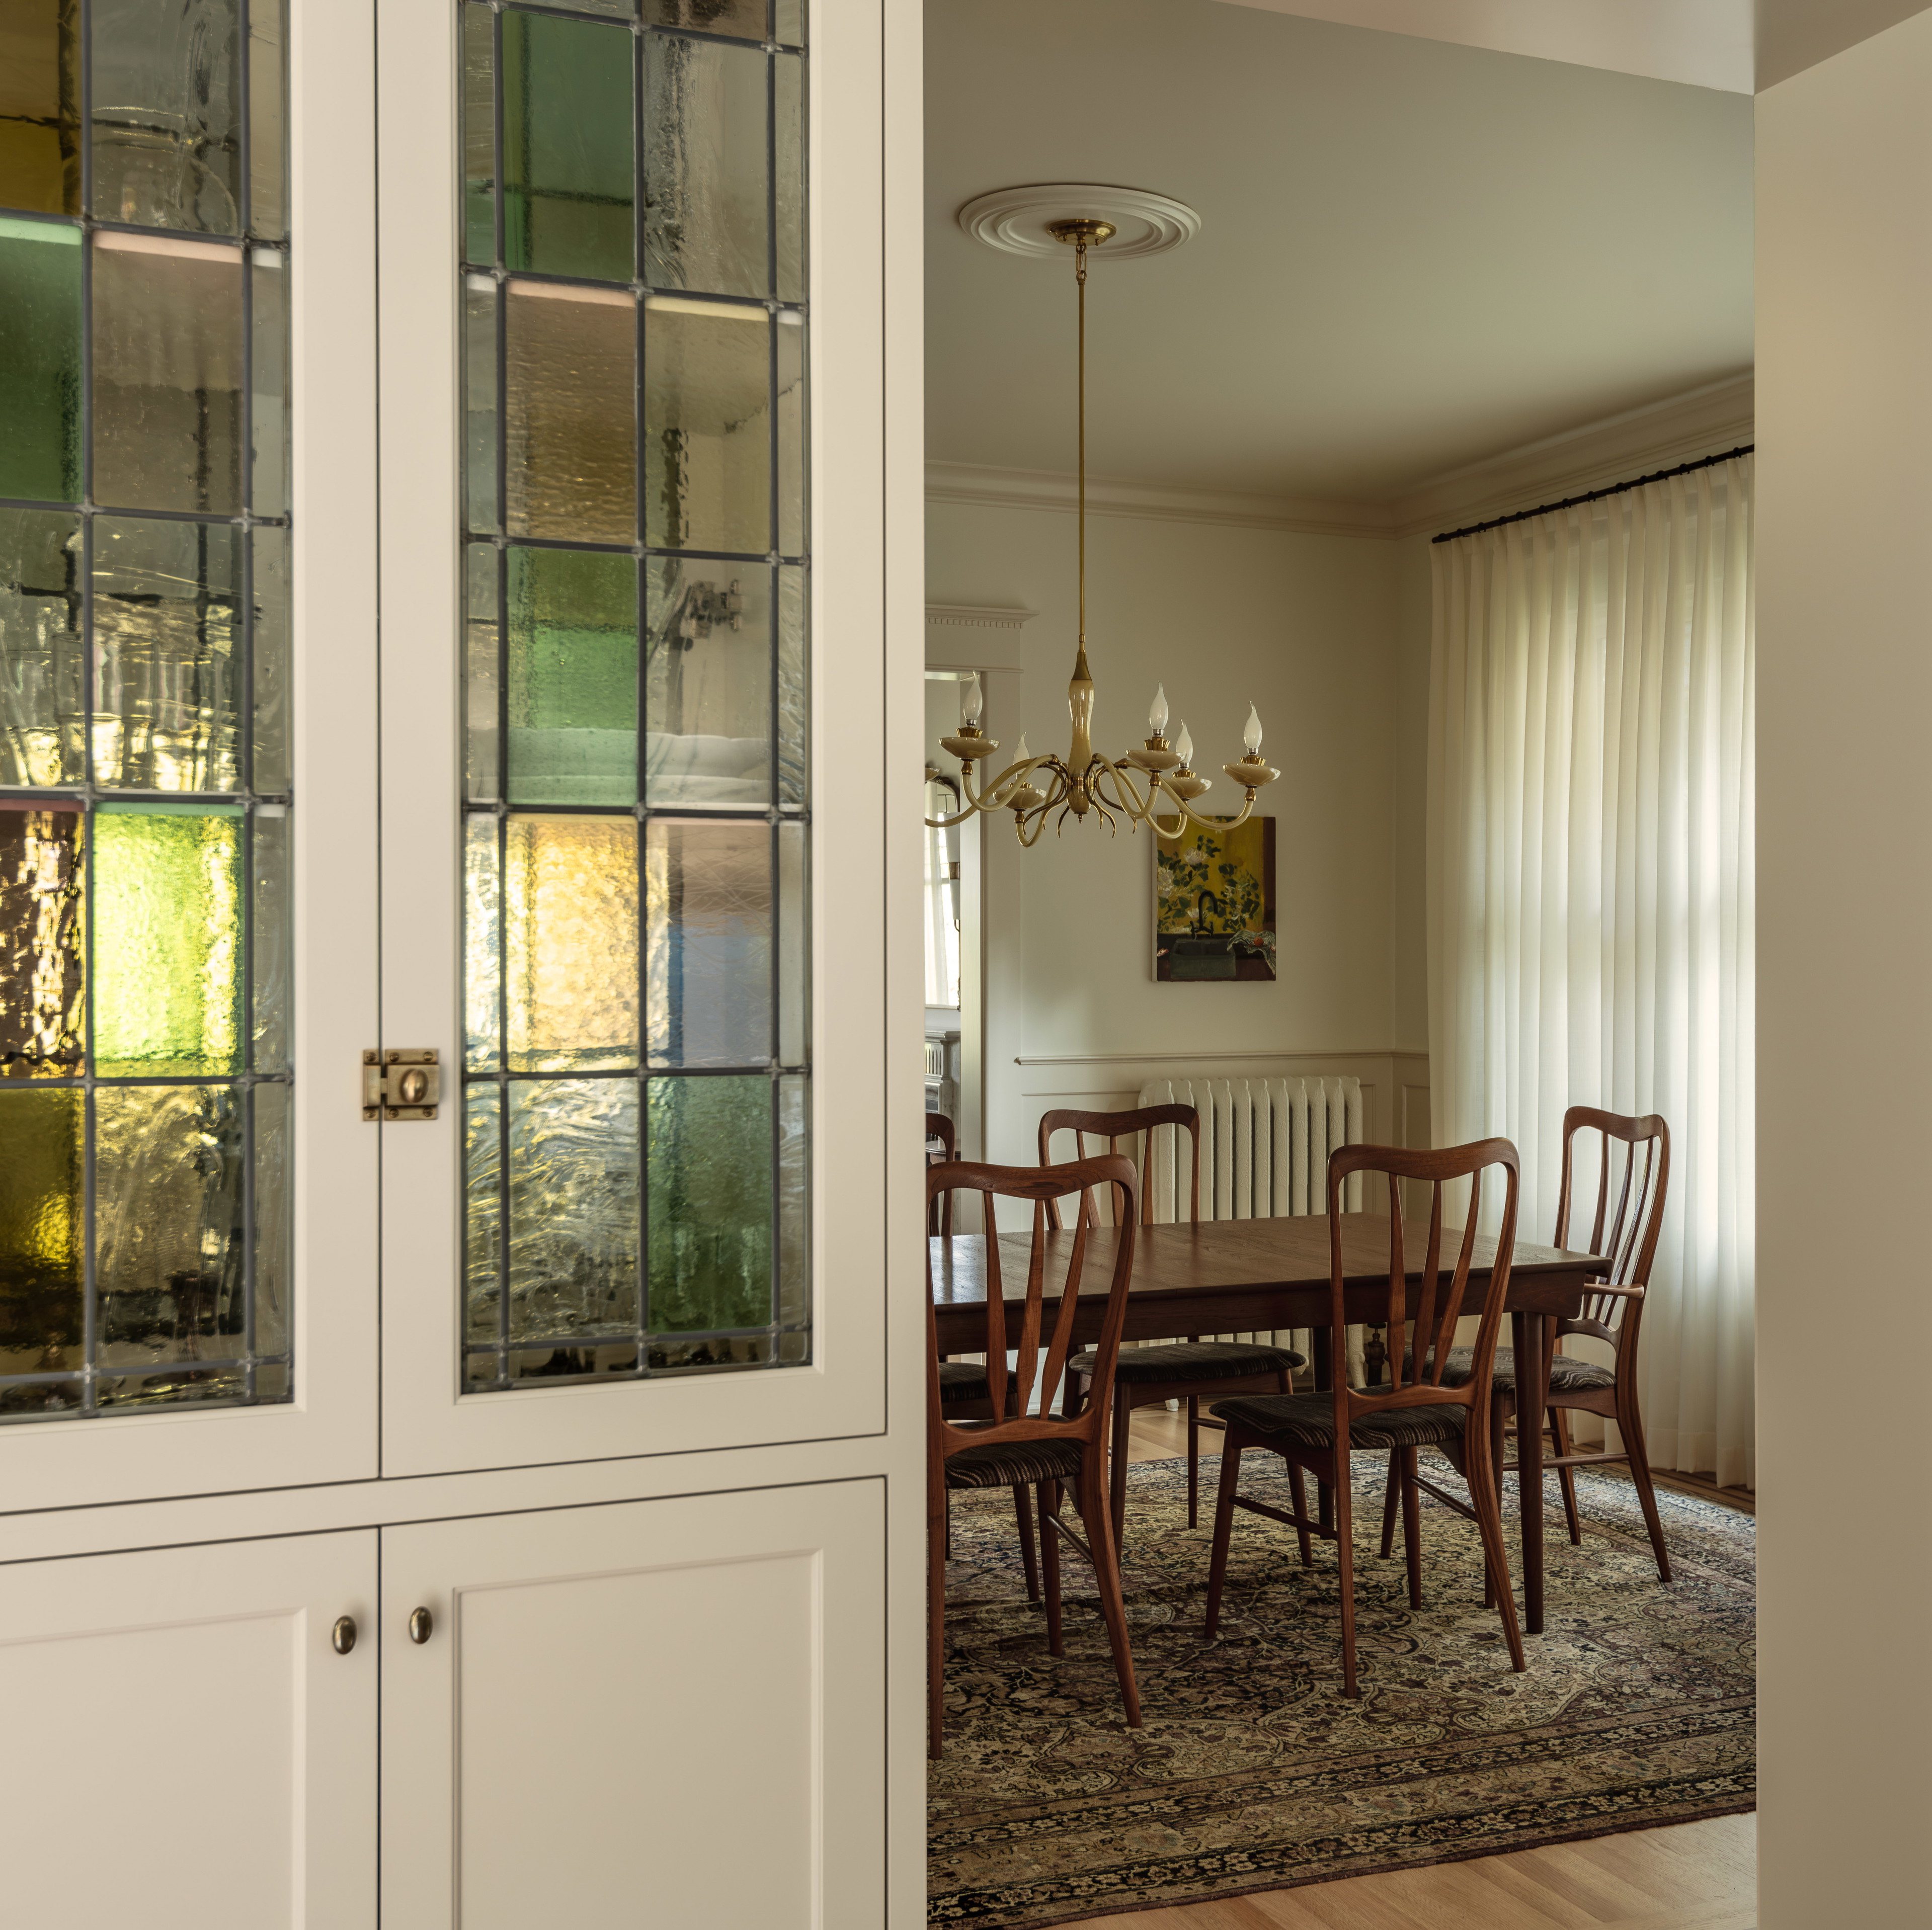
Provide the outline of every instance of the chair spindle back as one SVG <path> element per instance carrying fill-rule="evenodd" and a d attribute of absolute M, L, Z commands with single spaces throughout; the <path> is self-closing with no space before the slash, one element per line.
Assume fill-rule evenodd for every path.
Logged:
<path fill-rule="evenodd" d="M 1563 1122 L 1561 1180 L 1555 1239 L 1558 1248 L 1570 1248 L 1576 1136 L 1592 1130 L 1600 1135 L 1594 1209 L 1588 1238 L 1574 1243 L 1606 1259 L 1609 1267 L 1593 1288 L 1586 1288 L 1577 1316 L 1557 1322 L 1558 1335 L 1581 1334 L 1618 1344 L 1621 1335 L 1635 1332 L 1660 1236 L 1667 1193 L 1670 1159 L 1670 1130 L 1661 1115 L 1624 1116 L 1578 1105 L 1568 1109 Z"/>
<path fill-rule="evenodd" d="M 1143 1222 L 1151 1224 L 1152 1192 L 1146 1181 L 1151 1164 L 1153 1131 L 1168 1125 L 1187 1129 L 1192 1151 L 1190 1202 L 1188 1217 L 1191 1223 L 1199 1221 L 1200 1180 L 1200 1128 L 1198 1109 L 1190 1104 L 1172 1103 L 1117 1112 L 1090 1112 L 1072 1109 L 1052 1110 L 1042 1115 L 1039 1125 L 1039 1156 L 1042 1167 L 1052 1164 L 1051 1141 L 1054 1133 L 1066 1129 L 1075 1132 L 1075 1158 L 1088 1158 L 1085 1141 L 1088 1136 L 1106 1139 L 1108 1154 L 1118 1153 L 1120 1140 L 1143 1133 L 1140 1182 L 1141 1210 Z M 1049 1225 L 1057 1230 L 1060 1225 L 1056 1201 L 1048 1205 Z"/>
<path fill-rule="evenodd" d="M 925 1116 L 928 1165 L 955 1161 L 957 1157 L 956 1129 L 952 1120 L 945 1114 L 928 1110 Z M 950 1235 L 953 1230 L 953 1202 L 950 1190 L 940 1197 L 928 1194 L 928 1235 Z M 940 1142 L 940 1151 L 935 1161 L 931 1149 L 931 1142 L 936 1138 Z"/>

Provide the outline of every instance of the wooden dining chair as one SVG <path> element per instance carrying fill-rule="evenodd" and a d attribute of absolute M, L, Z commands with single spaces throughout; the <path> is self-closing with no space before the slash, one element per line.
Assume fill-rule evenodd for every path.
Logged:
<path fill-rule="evenodd" d="M 956 1129 L 952 1120 L 947 1115 L 929 1110 L 925 1115 L 928 1165 L 957 1159 Z M 939 1196 L 928 1198 L 928 1229 L 929 1235 L 952 1233 L 952 1196 L 949 1191 Z M 932 1143 L 936 1138 L 940 1143 L 937 1155 L 933 1152 Z"/>
<path fill-rule="evenodd" d="M 1104 1479 L 1106 1410 L 1125 1314 L 1134 1252 L 1136 1173 L 1129 1159 L 1113 1155 L 1042 1170 L 960 1162 L 928 1170 L 928 1200 L 945 1186 L 980 1194 L 986 1234 L 985 1350 L 992 1414 L 980 1420 L 957 1419 L 943 1396 L 928 1249 L 928 1371 L 929 1753 L 943 1752 L 944 1593 L 947 1496 L 957 1490 L 1010 1486 L 1036 1490 L 1050 1653 L 1063 1654 L 1058 1540 L 1064 1538 L 1085 1557 L 1094 1572 L 1128 1727 L 1142 1725 Z M 1071 1349 L 1086 1257 L 1096 1219 L 1094 1193 L 1112 1188 L 1118 1230 L 1112 1273 L 1095 1356 L 1096 1401 L 1073 1416 L 1032 1412 L 1036 1398 L 1058 1384 Z M 1016 1335 L 1010 1330 L 993 1209 L 995 1198 L 1024 1199 L 1034 1205 L 1029 1263 Z M 1048 1282 L 1047 1206 L 1072 1193 L 1080 1197 L 1073 1237 L 1059 1281 Z M 1076 1534 L 1062 1518 L 1063 1488 L 1072 1485 L 1086 1537 Z M 1048 1300 L 1055 1303 L 1051 1334 L 1045 1330 Z"/>
<path fill-rule="evenodd" d="M 1193 1337 L 1185 1341 L 1130 1347 L 1119 1356 L 1114 1383 L 1111 1472 L 1114 1529 L 1117 1546 L 1123 1542 L 1131 1414 L 1134 1409 L 1180 1400 L 1186 1403 L 1188 1525 L 1197 1523 L 1201 1399 L 1242 1391 L 1292 1392 L 1292 1370 L 1306 1363 L 1298 1351 L 1265 1344 L 1208 1341 Z M 1060 1130 L 1074 1131 L 1076 1156 L 1084 1155 L 1088 1136 L 1106 1138 L 1109 1153 L 1118 1151 L 1120 1140 L 1143 1134 L 1141 1190 L 1142 1222 L 1151 1224 L 1150 1171 L 1154 1130 L 1168 1125 L 1187 1131 L 1192 1153 L 1188 1221 L 1199 1221 L 1200 1129 L 1198 1110 L 1188 1104 L 1171 1103 L 1115 1113 L 1050 1110 L 1039 1122 L 1040 1164 L 1050 1164 L 1052 1137 Z M 1065 1404 L 1070 1413 L 1090 1395 L 1092 1355 L 1084 1353 L 1070 1363 Z"/>
<path fill-rule="evenodd" d="M 1418 1488 L 1423 1488 L 1478 1524 L 1490 1587 L 1515 1671 L 1526 1668 L 1504 1548 L 1498 1488 L 1490 1464 L 1492 1374 L 1507 1302 L 1520 1184 L 1517 1152 L 1508 1139 L 1496 1138 L 1435 1152 L 1355 1144 L 1336 1149 L 1328 1167 L 1332 1386 L 1328 1391 L 1292 1395 L 1250 1395 L 1216 1403 L 1214 1412 L 1226 1423 L 1207 1602 L 1205 1634 L 1216 1633 L 1224 1590 L 1234 1514 L 1238 1507 L 1296 1529 L 1306 1563 L 1310 1536 L 1336 1542 L 1340 1572 L 1344 1695 L 1358 1698 L 1353 1576 L 1352 1452 L 1395 1452 L 1399 1458 L 1410 1603 L 1422 1605 Z M 1355 1172 L 1381 1173 L 1388 1178 L 1390 1242 L 1386 1306 L 1392 1386 L 1360 1390 L 1348 1385 L 1347 1326 L 1366 1317 L 1348 1308 L 1342 1245 L 1342 1187 Z M 1502 1223 L 1467 1376 L 1451 1382 L 1449 1344 L 1465 1309 L 1485 1172 L 1498 1165 L 1505 1174 Z M 1241 1457 L 1252 1448 L 1281 1455 L 1294 1476 L 1294 1509 L 1287 1512 L 1239 1492 Z M 1412 1285 L 1400 1195 L 1402 1180 L 1430 1185 L 1432 1200 L 1419 1278 Z M 1442 1281 L 1444 1185 L 1466 1176 L 1472 1182 L 1465 1224 L 1447 1287 Z M 1419 1477 L 1416 1453 L 1424 1446 L 1442 1450 L 1466 1479 L 1470 1504 Z M 1332 1489 L 1334 1524 L 1308 1517 L 1299 1471 L 1305 1469 Z"/>

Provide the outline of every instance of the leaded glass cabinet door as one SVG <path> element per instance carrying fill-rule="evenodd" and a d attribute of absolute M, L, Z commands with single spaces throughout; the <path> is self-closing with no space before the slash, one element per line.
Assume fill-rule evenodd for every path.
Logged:
<path fill-rule="evenodd" d="M 884 1416 L 884 831 L 871 798 L 828 838 L 824 772 L 879 768 L 884 565 L 878 14 L 777 0 L 584 0 L 565 5 L 384 0 L 383 315 L 384 543 L 412 567 L 385 569 L 383 1046 L 437 1051 L 444 1083 L 435 1119 L 385 1123 L 385 1471 L 413 1472 L 877 1432 Z"/>
<path fill-rule="evenodd" d="M 10 0 L 0 12 L 0 1491 L 9 1509 L 352 1476 L 374 1472 L 376 1148 L 338 1095 L 375 1023 L 373 78 L 367 46 L 338 0 Z"/>

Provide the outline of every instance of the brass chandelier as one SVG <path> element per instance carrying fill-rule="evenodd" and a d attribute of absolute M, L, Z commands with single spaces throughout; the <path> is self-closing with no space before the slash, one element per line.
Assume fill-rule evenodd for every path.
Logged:
<path fill-rule="evenodd" d="M 1086 654 L 1086 478 L 1084 318 L 1088 252 L 1116 233 L 1115 226 L 1105 220 L 1084 217 L 1048 222 L 1046 232 L 1074 249 L 1078 310 L 1078 643 L 1068 696 L 1072 735 L 1066 756 L 1030 755 L 1023 733 L 1015 761 L 975 790 L 973 768 L 1000 748 L 979 727 L 983 701 L 976 676 L 965 687 L 959 732 L 939 742 L 961 764 L 958 791 L 964 808 L 955 814 L 925 820 L 931 829 L 951 827 L 978 814 L 1010 809 L 1020 843 L 1030 848 L 1053 814 L 1057 829 L 1070 813 L 1082 821 L 1091 812 L 1115 829 L 1118 814 L 1125 816 L 1133 829 L 1146 823 L 1161 837 L 1178 835 L 1188 821 L 1223 831 L 1246 821 L 1259 788 L 1280 775 L 1261 756 L 1262 725 L 1252 703 L 1244 734 L 1245 755 L 1222 769 L 1245 793 L 1239 813 L 1229 819 L 1206 817 L 1192 807 L 1212 784 L 1190 768 L 1193 746 L 1184 721 L 1172 747 L 1164 735 L 1169 714 L 1162 685 L 1158 687 L 1148 717 L 1151 735 L 1118 763 L 1092 748 L 1091 730 L 1096 694 Z M 1160 815 L 1163 799 L 1174 808 L 1171 820 Z M 1126 766 L 1146 781 L 1143 794 Z"/>

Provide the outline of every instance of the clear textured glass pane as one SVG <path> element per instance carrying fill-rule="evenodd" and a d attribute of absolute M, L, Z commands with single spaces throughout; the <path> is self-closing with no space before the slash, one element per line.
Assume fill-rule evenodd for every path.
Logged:
<path fill-rule="evenodd" d="M 493 814 L 472 814 L 465 820 L 464 979 L 466 1023 L 465 1064 L 471 1070 L 495 1071 L 498 1067 L 500 1050 L 501 1005 L 500 940 L 501 892 L 498 819 Z"/>
<path fill-rule="evenodd" d="M 633 36 L 622 27 L 507 10 L 502 14 L 505 265 L 536 272 L 628 283 L 634 265 Z"/>
<path fill-rule="evenodd" d="M 92 0 L 90 16 L 94 215 L 98 220 L 230 235 L 240 232 L 240 0 Z"/>
<path fill-rule="evenodd" d="M 222 1076 L 241 1070 L 242 813 L 239 807 L 117 804 L 100 806 L 93 820 L 93 957 L 95 1070 L 105 1077 Z"/>
<path fill-rule="evenodd" d="M 252 352 L 250 376 L 251 508 L 257 516 L 281 516 L 288 511 L 290 496 L 290 441 L 289 326 L 286 264 L 281 250 L 257 248 L 250 254 Z"/>
<path fill-rule="evenodd" d="M 85 704 L 80 518 L 64 512 L 0 508 L 0 785 L 55 787 L 80 781 Z"/>
<path fill-rule="evenodd" d="M 766 56 L 760 51 L 666 35 L 649 36 L 645 47 L 645 280 L 654 287 L 752 295 L 766 295 L 771 283 L 768 199 Z"/>
<path fill-rule="evenodd" d="M 255 1229 L 255 1350 L 257 1353 L 286 1353 L 290 1347 L 291 1260 L 290 1202 L 292 1185 L 292 1155 L 290 1087 L 278 1082 L 255 1086 L 253 1093 Z M 258 1380 L 257 1393 L 268 1392 Z"/>
<path fill-rule="evenodd" d="M 104 517 L 95 520 L 92 557 L 95 690 L 92 736 L 96 781 L 103 786 L 163 791 L 232 791 L 239 784 L 242 682 L 239 642 L 243 532 L 236 526 Z"/>
<path fill-rule="evenodd" d="M 685 28 L 707 33 L 734 36 L 760 41 L 765 38 L 768 22 L 766 0 L 645 0 L 645 19 L 651 25 Z"/>
<path fill-rule="evenodd" d="M 85 1218 L 83 1100 L 78 1090 L 0 1091 L 0 1375 L 54 1372 L 82 1365 Z M 16 1412 L 46 1413 L 51 1390 L 22 1390 Z"/>
<path fill-rule="evenodd" d="M 634 540 L 636 512 L 636 307 L 628 292 L 526 282 L 510 282 L 506 291 L 508 392 L 505 404 L 508 534 L 580 541 L 629 543 Z"/>
<path fill-rule="evenodd" d="M 772 800 L 770 724 L 772 697 L 771 571 L 758 565 L 654 559 L 647 561 L 648 608 L 646 799 L 652 805 L 769 805 Z"/>
<path fill-rule="evenodd" d="M 0 217 L 0 496 L 78 503 L 81 493 L 82 355 L 82 235 L 79 228 Z"/>
<path fill-rule="evenodd" d="M 808 1320 L 811 1310 L 809 1251 L 808 1088 L 804 1077 L 788 1074 L 776 1083 L 778 1127 L 778 1179 L 779 1242 L 778 1318 L 785 1326 L 797 1325 Z"/>
<path fill-rule="evenodd" d="M 807 801 L 808 786 L 808 581 L 804 568 L 787 565 L 778 570 L 778 667 L 779 802 L 784 808 L 802 808 Z"/>
<path fill-rule="evenodd" d="M 286 235 L 286 31 L 285 0 L 248 0 L 250 203 L 248 226 L 252 235 L 278 240 Z"/>
<path fill-rule="evenodd" d="M 119 507 L 236 513 L 242 508 L 242 253 L 239 249 L 162 236 L 95 234 L 92 283 L 94 499 Z"/>
<path fill-rule="evenodd" d="M 638 1064 L 638 871 L 636 822 L 632 818 L 545 816 L 512 817 L 508 826 L 505 887 L 505 972 L 510 1070 L 526 1071 L 620 1068 Z"/>
<path fill-rule="evenodd" d="M 80 79 L 76 0 L 8 0 L 0 9 L 0 207 L 74 214 L 80 212 Z"/>
<path fill-rule="evenodd" d="M 655 820 L 646 829 L 648 1047 L 652 1065 L 681 1066 L 740 1065 L 766 1061 L 772 1055 L 772 829 L 766 822 Z"/>
<path fill-rule="evenodd" d="M 258 807 L 251 817 L 252 919 L 249 935 L 252 1005 L 253 1069 L 261 1073 L 287 1070 L 291 1012 L 290 956 L 292 933 L 290 862 L 290 819 L 285 807 Z"/>
<path fill-rule="evenodd" d="M 801 555 L 805 549 L 805 331 L 802 317 L 794 310 L 782 310 L 776 318 L 776 374 L 778 400 L 778 549 L 788 557 Z"/>
<path fill-rule="evenodd" d="M 637 13 L 636 0 L 570 0 L 574 11 L 602 15 L 628 20 L 634 19 Z"/>
<path fill-rule="evenodd" d="M 499 1332 L 502 1225 L 500 1192 L 502 1101 L 500 1088 L 493 1083 L 470 1086 L 465 1093 L 465 1323 L 471 1338 L 494 1341 Z"/>
<path fill-rule="evenodd" d="M 462 9 L 463 55 L 462 99 L 465 224 L 464 259 L 482 265 L 496 265 L 496 183 L 495 13 L 486 4 L 466 4 Z"/>
<path fill-rule="evenodd" d="M 500 796 L 499 755 L 500 550 L 492 544 L 471 544 L 465 552 L 465 638 L 466 796 L 476 801 L 494 801 Z"/>
<path fill-rule="evenodd" d="M 288 531 L 272 527 L 251 530 L 253 630 L 254 787 L 259 794 L 273 796 L 288 790 L 290 781 L 289 694 L 290 609 Z"/>
<path fill-rule="evenodd" d="M 509 726 L 507 795 L 516 803 L 628 804 L 635 802 L 637 786 L 637 565 L 631 556 L 614 553 L 512 547 L 508 553 Z"/>
<path fill-rule="evenodd" d="M 95 1239 L 101 1405 L 147 1404 L 244 1395 L 246 1317 L 243 1179 L 245 1158 L 243 1098 L 233 1086 L 102 1087 L 95 1092 Z"/>
<path fill-rule="evenodd" d="M 794 820 L 776 826 L 779 903 L 777 923 L 778 961 L 778 1058 L 780 1063 L 794 1067 L 806 1063 L 807 1049 L 807 977 L 809 955 L 808 901 L 807 898 L 808 832 L 806 825 Z"/>
<path fill-rule="evenodd" d="M 764 1326 L 775 1317 L 772 1276 L 773 1116 L 772 1080 L 764 1075 L 741 1077 L 660 1077 L 649 1080 L 648 1213 L 650 1251 L 650 1328 L 653 1335 Z"/>
<path fill-rule="evenodd" d="M 770 317 L 762 307 L 699 303 L 680 297 L 656 297 L 648 301 L 646 343 L 646 541 L 656 547 L 767 553 L 772 547 Z"/>
<path fill-rule="evenodd" d="M 85 959 L 86 921 L 82 843 L 84 823 L 80 811 L 35 808 L 14 801 L 0 801 L 0 1078 L 76 1077 L 84 1070 L 86 1030 Z"/>
<path fill-rule="evenodd" d="M 517 1081 L 509 1085 L 509 1327 L 512 1340 L 628 1334 L 637 1325 L 639 1239 L 638 1087 L 632 1080 Z"/>
<path fill-rule="evenodd" d="M 780 55 L 774 58 L 774 213 L 775 292 L 782 301 L 802 301 L 806 298 L 804 179 L 804 70 L 802 61 L 796 56 Z"/>
<path fill-rule="evenodd" d="M 494 534 L 501 529 L 499 491 L 498 299 L 496 281 L 490 277 L 472 275 L 466 278 L 464 301 L 464 358 L 465 393 L 465 447 L 464 482 L 466 528 L 472 532 Z"/>
<path fill-rule="evenodd" d="M 774 10 L 776 38 L 787 46 L 803 46 L 806 38 L 806 10 L 805 0 L 776 0 Z"/>

